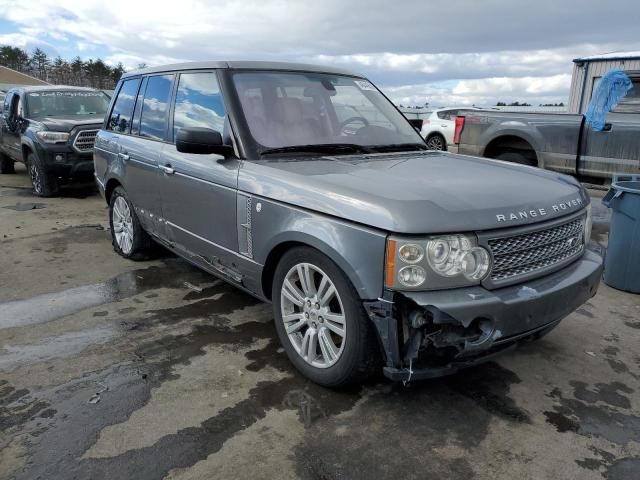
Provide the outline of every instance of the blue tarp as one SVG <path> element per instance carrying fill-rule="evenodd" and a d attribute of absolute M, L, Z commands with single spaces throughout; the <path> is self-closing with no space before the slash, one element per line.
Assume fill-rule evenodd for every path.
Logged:
<path fill-rule="evenodd" d="M 599 131 L 603 130 L 607 113 L 612 110 L 633 86 L 631 81 L 624 71 L 617 69 L 613 69 L 603 75 L 592 97 L 591 101 L 585 114 L 586 121 L 594 131 Z"/>

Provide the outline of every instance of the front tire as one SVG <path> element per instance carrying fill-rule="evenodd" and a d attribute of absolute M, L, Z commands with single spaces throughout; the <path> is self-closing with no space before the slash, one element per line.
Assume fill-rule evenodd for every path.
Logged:
<path fill-rule="evenodd" d="M 126 196 L 125 190 L 121 187 L 116 187 L 111 196 L 109 204 L 109 217 L 113 248 L 120 255 L 125 258 L 135 260 L 145 260 L 150 258 L 153 247 L 153 242 L 151 238 L 143 229 L 136 214 L 133 206 Z"/>
<path fill-rule="evenodd" d="M 4 154 L 0 154 L 0 174 L 14 174 L 15 172 L 15 167 L 14 162 L 11 158 Z"/>
<path fill-rule="evenodd" d="M 27 166 L 33 189 L 34 195 L 42 197 L 52 197 L 58 194 L 59 190 L 59 186 L 56 177 L 47 171 L 43 162 L 34 153 L 29 153 L 27 160 Z"/>
<path fill-rule="evenodd" d="M 295 247 L 284 254 L 275 271 L 272 294 L 276 330 L 281 343 L 290 360 L 301 373 L 314 382 L 327 387 L 340 387 L 361 382 L 374 373 L 380 365 L 380 353 L 371 323 L 367 317 L 357 293 L 348 278 L 332 260 L 316 250 L 306 247 Z"/>

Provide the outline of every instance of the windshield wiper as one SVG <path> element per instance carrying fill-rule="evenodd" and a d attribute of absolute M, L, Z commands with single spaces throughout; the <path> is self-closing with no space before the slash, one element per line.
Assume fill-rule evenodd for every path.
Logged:
<path fill-rule="evenodd" d="M 330 143 L 328 144 L 319 144 L 297 145 L 274 148 L 266 149 L 260 152 L 261 155 L 264 155 L 280 153 L 309 153 L 311 154 L 318 153 L 322 154 L 327 153 L 347 154 L 352 153 L 370 153 L 373 151 L 368 147 L 356 144 L 344 143 Z"/>
<path fill-rule="evenodd" d="M 370 149 L 376 152 L 391 152 L 412 151 L 416 151 L 429 150 L 425 144 L 417 143 L 403 143 L 401 144 L 396 144 L 378 145 L 370 146 Z"/>

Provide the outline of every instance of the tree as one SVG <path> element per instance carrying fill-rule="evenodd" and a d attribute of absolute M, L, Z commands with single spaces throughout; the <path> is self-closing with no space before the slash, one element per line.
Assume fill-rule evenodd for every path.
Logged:
<path fill-rule="evenodd" d="M 0 64 L 21 72 L 28 70 L 29 56 L 27 52 L 18 47 L 6 46 L 0 46 Z"/>
<path fill-rule="evenodd" d="M 116 67 L 113 68 L 111 74 L 111 79 L 114 85 L 117 83 L 125 72 L 125 70 L 124 65 L 120 62 L 119 62 Z"/>
<path fill-rule="evenodd" d="M 31 66 L 35 73 L 37 77 L 43 80 L 47 81 L 47 67 L 49 66 L 50 62 L 46 52 L 45 52 L 39 48 L 36 48 L 33 53 L 30 59 Z"/>
<path fill-rule="evenodd" d="M 48 56 L 42 49 L 37 48 L 30 54 L 18 47 L 5 45 L 0 47 L 0 65 L 8 67 L 37 77 L 55 84 L 61 84 L 79 86 L 89 86 L 102 89 L 112 89 L 126 71 L 121 62 L 116 67 L 110 67 L 101 58 L 84 60 L 79 55 L 70 62 L 59 56 L 52 60 Z"/>

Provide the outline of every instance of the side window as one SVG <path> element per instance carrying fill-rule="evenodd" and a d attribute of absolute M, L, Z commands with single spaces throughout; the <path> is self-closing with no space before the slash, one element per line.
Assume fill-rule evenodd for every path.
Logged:
<path fill-rule="evenodd" d="M 139 89 L 135 104 L 133 117 L 131 123 L 131 135 L 139 135 L 140 131 L 140 121 L 144 94 L 147 85 L 148 77 L 144 77 L 142 81 L 141 85 Z"/>
<path fill-rule="evenodd" d="M 174 137 L 179 128 L 204 127 L 222 132 L 224 127 L 225 111 L 215 72 L 201 72 L 199 73 L 184 73 L 180 75 L 176 99 L 173 124 Z"/>
<path fill-rule="evenodd" d="M 445 120 L 454 120 L 458 113 L 458 111 L 454 110 L 444 110 L 446 111 L 439 112 L 437 113 L 438 117 L 439 118 Z"/>
<path fill-rule="evenodd" d="M 123 133 L 128 133 L 130 128 L 132 115 L 139 84 L 141 79 L 137 78 L 136 79 L 126 80 L 119 91 L 109 118 L 107 129 Z"/>
<path fill-rule="evenodd" d="M 11 108 L 14 96 L 15 96 L 13 93 L 9 93 L 4 99 L 3 108 L 3 112 L 6 112 L 6 116 L 7 114 L 8 116 L 12 114 Z"/>
<path fill-rule="evenodd" d="M 613 112 L 628 113 L 640 113 L 640 78 L 635 77 L 631 77 L 633 87 L 627 93 L 619 102 L 617 106 L 612 110 Z"/>
<path fill-rule="evenodd" d="M 158 140 L 162 140 L 165 136 L 167 115 L 173 80 L 173 75 L 160 75 L 148 77 L 142 108 L 140 127 L 140 136 Z"/>

